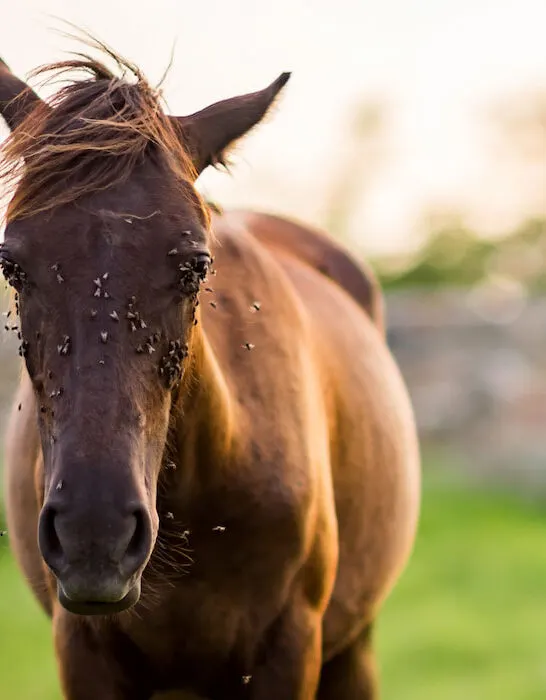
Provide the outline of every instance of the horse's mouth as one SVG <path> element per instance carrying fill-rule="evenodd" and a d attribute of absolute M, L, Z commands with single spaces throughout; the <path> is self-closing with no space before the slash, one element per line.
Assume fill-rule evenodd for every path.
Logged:
<path fill-rule="evenodd" d="M 100 615 L 104 616 L 116 614 L 127 610 L 137 603 L 140 597 L 140 584 L 136 584 L 120 599 L 116 601 L 84 600 L 75 600 L 68 597 L 65 592 L 60 582 L 58 585 L 58 599 L 61 604 L 68 612 L 83 616 Z"/>

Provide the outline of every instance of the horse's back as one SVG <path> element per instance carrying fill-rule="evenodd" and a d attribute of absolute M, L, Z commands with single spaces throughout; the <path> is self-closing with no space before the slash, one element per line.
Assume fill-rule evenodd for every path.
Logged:
<path fill-rule="evenodd" d="M 246 211 L 229 211 L 223 217 L 229 226 L 231 222 L 244 225 L 253 235 L 258 240 L 271 249 L 281 249 L 298 258 L 346 290 L 350 295 L 367 313 L 378 328 L 383 329 L 383 302 L 380 288 L 372 269 L 363 261 L 356 262 L 347 250 L 322 231 L 275 215 Z"/>

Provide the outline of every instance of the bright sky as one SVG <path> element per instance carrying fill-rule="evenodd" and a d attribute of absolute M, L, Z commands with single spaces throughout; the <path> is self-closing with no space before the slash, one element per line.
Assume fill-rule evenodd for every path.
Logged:
<path fill-rule="evenodd" d="M 338 156 L 350 105 L 361 98 L 385 98 L 393 108 L 388 160 L 351 222 L 351 236 L 365 251 L 388 251 L 414 245 L 419 235 L 419 217 L 424 208 L 434 204 L 466 207 L 473 221 L 492 232 L 511 227 L 537 200 L 531 201 L 524 182 L 501 173 L 489 156 L 478 117 L 489 100 L 513 91 L 546 89 L 546 3 L 542 0 L 265 0 L 156 0 L 152 2 L 100 0 L 18 0 L 2 11 L 0 30 L 0 54 L 21 77 L 39 64 L 60 59 L 73 45 L 52 31 L 55 16 L 87 28 L 139 65 L 153 82 L 161 77 L 176 39 L 175 61 L 164 91 L 172 113 L 188 113 L 215 100 L 264 87 L 284 69 L 294 73 L 275 115 L 242 145 L 231 177 L 214 171 L 201 177 L 201 188 L 222 204 L 266 208 L 321 224 L 324 220 L 329 181 L 339 164 L 332 159 Z"/>

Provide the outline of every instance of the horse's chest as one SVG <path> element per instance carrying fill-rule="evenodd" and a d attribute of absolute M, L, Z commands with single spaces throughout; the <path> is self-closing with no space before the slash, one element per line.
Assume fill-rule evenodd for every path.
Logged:
<path fill-rule="evenodd" d="M 267 625 L 265 609 L 256 614 L 251 605 L 247 606 L 221 590 L 216 590 L 201 582 L 193 585 L 189 582 L 182 590 L 173 591 L 162 604 L 152 609 L 131 625 L 130 636 L 138 648 L 159 688 L 185 687 L 206 689 L 212 679 L 245 674 L 260 642 L 260 629 Z"/>
<path fill-rule="evenodd" d="M 128 620 L 126 631 L 162 687 L 176 687 L 183 681 L 188 687 L 203 688 L 212 678 L 233 677 L 248 675 L 263 643 L 267 631 L 279 615 L 290 595 L 291 585 L 301 565 L 305 548 L 303 520 L 305 511 L 291 489 L 279 489 L 269 498 L 240 498 L 234 507 L 232 501 L 217 499 L 206 511 L 190 512 L 185 519 L 178 510 L 168 521 L 173 529 L 163 535 L 162 549 L 151 563 L 156 573 L 144 582 L 142 600 L 135 615 Z M 179 558 L 180 570 L 176 572 L 176 548 L 172 542 L 185 549 Z M 176 538 L 178 521 L 188 531 L 182 540 Z M 172 560 L 162 566 L 164 558 Z"/>
<path fill-rule="evenodd" d="M 259 524 L 243 533 L 235 523 L 227 523 L 213 533 L 213 537 L 201 539 L 196 532 L 191 555 L 193 561 L 185 574 L 169 584 L 168 580 L 155 586 L 151 580 L 143 589 L 143 600 L 127 631 L 161 686 L 175 687 L 182 681 L 192 687 L 204 687 L 212 678 L 233 677 L 248 675 L 268 628 L 278 615 L 286 601 L 291 581 L 299 565 L 298 548 L 292 544 L 298 539 L 291 532 L 291 546 L 284 546 L 282 528 L 276 529 L 277 545 L 267 539 L 268 528 L 262 528 Z"/>

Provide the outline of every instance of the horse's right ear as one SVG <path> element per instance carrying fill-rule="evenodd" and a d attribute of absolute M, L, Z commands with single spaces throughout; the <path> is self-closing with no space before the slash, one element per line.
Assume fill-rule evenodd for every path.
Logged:
<path fill-rule="evenodd" d="M 15 76 L 5 62 L 0 57 L 0 113 L 11 130 L 14 130 L 36 106 L 42 102 L 38 95 L 24 82 Z"/>
<path fill-rule="evenodd" d="M 185 145 L 191 155 L 196 174 L 201 173 L 208 165 L 225 164 L 228 149 L 263 119 L 272 106 L 281 90 L 290 78 L 290 73 L 283 73 L 276 80 L 263 90 L 223 100 L 189 116 L 174 118 L 182 130 Z"/>

